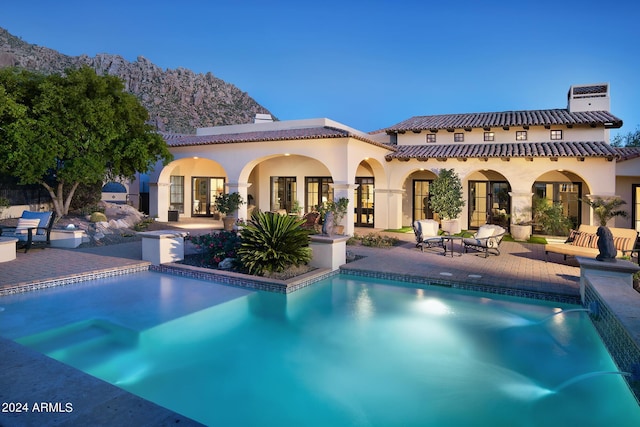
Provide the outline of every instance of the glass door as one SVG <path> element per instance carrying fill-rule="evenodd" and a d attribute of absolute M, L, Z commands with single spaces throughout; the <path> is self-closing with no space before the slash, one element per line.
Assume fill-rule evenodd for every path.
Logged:
<path fill-rule="evenodd" d="M 430 205 L 430 198 L 429 187 L 432 180 L 413 180 L 413 221 L 427 219 L 433 219 L 434 215 Z"/>
<path fill-rule="evenodd" d="M 271 177 L 271 205 L 270 207 L 272 212 L 285 211 L 287 213 L 292 212 L 294 203 L 296 201 L 297 187 L 296 177 Z"/>
<path fill-rule="evenodd" d="M 510 188 L 508 182 L 476 181 L 469 181 L 469 229 L 476 229 L 485 224 L 496 224 L 501 226 L 507 228 L 509 223 L 508 219 L 510 210 L 510 198 L 509 194 Z"/>
<path fill-rule="evenodd" d="M 356 177 L 355 183 L 357 187 L 354 191 L 355 208 L 354 209 L 354 223 L 356 227 L 374 227 L 374 177 Z"/>
<path fill-rule="evenodd" d="M 225 183 L 225 179 L 218 177 L 192 177 L 192 216 L 212 216 L 216 212 L 215 207 L 215 198 L 220 194 L 224 194 Z"/>

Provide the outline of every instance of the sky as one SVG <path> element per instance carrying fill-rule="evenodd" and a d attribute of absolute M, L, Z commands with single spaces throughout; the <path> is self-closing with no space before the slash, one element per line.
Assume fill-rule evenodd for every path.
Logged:
<path fill-rule="evenodd" d="M 326 117 L 366 132 L 382 129 L 414 116 L 498 111 L 566 108 L 570 85 L 609 82 L 612 114 L 623 120 L 624 126 L 610 135 L 631 133 L 640 128 L 640 2 L 628 0 L 556 0 L 486 1 L 331 0 L 315 1 L 193 0 L 173 1 L 111 0 L 107 2 L 34 0 L 25 2 L 5 1 L 0 10 L 0 26 L 29 43 L 48 47 L 70 56 L 112 53 L 134 62 L 141 55 L 163 69 L 187 68 L 197 73 L 209 72 L 247 93 L 280 120 Z"/>

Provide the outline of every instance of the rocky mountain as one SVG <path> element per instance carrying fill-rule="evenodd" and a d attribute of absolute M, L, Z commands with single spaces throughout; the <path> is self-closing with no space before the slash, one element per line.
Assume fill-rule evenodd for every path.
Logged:
<path fill-rule="evenodd" d="M 197 74 L 185 68 L 163 70 L 142 56 L 138 57 L 136 61 L 130 62 L 118 55 L 102 54 L 91 57 L 86 55 L 76 56 L 68 56 L 51 49 L 27 43 L 12 35 L 6 29 L 0 28 L 0 67 L 17 66 L 44 73 L 62 73 L 66 69 L 89 65 L 100 75 L 105 74 L 116 75 L 123 79 L 127 91 L 137 96 L 149 112 L 151 122 L 161 131 L 177 133 L 193 133 L 197 127 L 251 123 L 257 113 L 271 113 L 260 105 L 245 92 L 211 74 Z"/>

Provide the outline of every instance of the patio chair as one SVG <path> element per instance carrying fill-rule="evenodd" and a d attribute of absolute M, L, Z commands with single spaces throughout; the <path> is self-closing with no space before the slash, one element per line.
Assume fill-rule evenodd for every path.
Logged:
<path fill-rule="evenodd" d="M 318 225 L 320 214 L 317 212 L 313 211 L 304 215 L 303 218 L 305 222 L 300 227 L 311 230 L 315 230 L 317 225 Z"/>
<path fill-rule="evenodd" d="M 11 236 L 18 239 L 18 248 L 24 248 L 26 253 L 35 245 L 46 247 L 50 244 L 50 234 L 55 218 L 55 212 L 35 212 L 24 210 L 15 227 L 4 227 L 0 228 L 0 235 Z"/>
<path fill-rule="evenodd" d="M 499 246 L 506 232 L 506 230 L 500 226 L 496 225 L 486 224 L 480 227 L 473 237 L 469 238 L 463 238 L 463 244 L 465 249 L 465 253 L 467 253 L 469 248 L 479 251 L 484 253 L 484 257 L 487 258 L 489 254 L 500 255 Z"/>
<path fill-rule="evenodd" d="M 412 224 L 416 240 L 416 248 L 420 247 L 423 252 L 425 246 L 429 248 L 434 247 L 442 247 L 442 240 L 438 233 L 439 231 L 439 223 L 434 220 L 417 220 Z"/>

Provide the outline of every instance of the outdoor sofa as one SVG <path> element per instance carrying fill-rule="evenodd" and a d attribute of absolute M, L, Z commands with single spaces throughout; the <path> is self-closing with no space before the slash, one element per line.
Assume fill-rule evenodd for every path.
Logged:
<path fill-rule="evenodd" d="M 596 233 L 599 226 L 585 225 L 584 224 L 579 226 L 578 230 L 571 230 L 570 235 L 564 243 L 549 243 L 545 244 L 545 260 L 548 260 L 548 253 L 555 253 L 562 254 L 565 261 L 568 256 L 580 256 L 594 258 L 600 253 L 597 245 L 598 237 Z M 630 254 L 635 246 L 638 236 L 638 232 L 632 229 L 609 227 L 614 239 L 614 245 L 617 250 L 617 257 L 621 257 L 625 255 Z"/>

